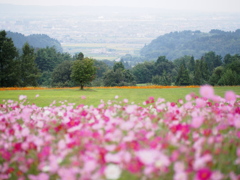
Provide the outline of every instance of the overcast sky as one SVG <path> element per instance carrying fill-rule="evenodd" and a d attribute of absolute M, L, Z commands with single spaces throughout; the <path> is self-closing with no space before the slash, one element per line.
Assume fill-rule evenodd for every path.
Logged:
<path fill-rule="evenodd" d="M 221 12 L 240 12 L 240 0 L 0 0 L 0 3 L 16 4 L 21 5 L 47 5 L 45 6 L 52 5 L 50 6 L 57 5 L 68 5 L 79 6 L 84 5 L 105 6 L 117 6 L 140 7 L 150 7 L 166 9 L 192 10 L 204 11 Z"/>

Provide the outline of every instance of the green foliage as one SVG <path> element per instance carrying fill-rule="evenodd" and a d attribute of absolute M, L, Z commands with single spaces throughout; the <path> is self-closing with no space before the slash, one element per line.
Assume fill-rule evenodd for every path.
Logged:
<path fill-rule="evenodd" d="M 84 55 L 81 51 L 77 56 L 77 60 L 83 60 L 84 59 Z"/>
<path fill-rule="evenodd" d="M 202 55 L 207 52 L 212 51 L 219 55 L 223 57 L 227 54 L 235 54 L 240 52 L 240 37 L 238 32 L 239 30 L 234 31 L 236 32 L 228 32 L 213 30 L 208 33 L 203 33 L 199 31 L 191 31 L 173 32 L 160 36 L 156 39 L 155 39 L 149 44 L 145 46 L 141 49 L 141 55 L 149 59 L 154 59 L 160 56 L 166 56 L 168 59 L 173 60 L 186 55 L 193 56 L 196 58 L 201 58 Z M 218 65 L 214 66 L 217 67 Z"/>
<path fill-rule="evenodd" d="M 209 68 L 205 59 L 203 57 L 200 61 L 200 67 L 201 75 L 203 82 L 203 84 L 207 84 L 210 77 L 210 75 Z"/>
<path fill-rule="evenodd" d="M 202 58 L 204 59 L 208 66 L 209 71 L 212 72 L 214 68 L 215 68 L 222 65 L 223 61 L 222 63 L 222 57 L 218 55 L 214 54 L 216 53 L 212 51 L 205 53 L 203 57 Z"/>
<path fill-rule="evenodd" d="M 224 67 L 222 66 L 218 66 L 220 67 L 216 67 L 214 70 L 212 75 L 211 76 L 209 81 L 211 85 L 220 85 L 218 83 L 221 78 L 224 71 Z"/>
<path fill-rule="evenodd" d="M 101 61 L 94 60 L 94 65 L 96 68 L 97 72 L 96 73 L 96 77 L 99 78 L 103 78 L 105 71 L 106 73 L 109 69 L 110 71 L 110 68 L 105 62 Z"/>
<path fill-rule="evenodd" d="M 10 87 L 17 86 L 20 84 L 19 79 L 19 61 L 17 60 L 18 54 L 17 50 L 14 45 L 12 39 L 7 37 L 6 35 L 6 31 L 0 31 L 0 87 Z"/>
<path fill-rule="evenodd" d="M 63 87 L 70 87 L 74 86 L 74 84 L 71 80 L 71 70 L 73 63 L 73 61 L 65 61 L 63 62 L 56 67 L 53 71 L 52 76 L 52 86 Z"/>
<path fill-rule="evenodd" d="M 84 86 L 88 83 L 92 81 L 95 77 L 96 73 L 96 66 L 95 68 L 93 59 L 85 58 L 82 60 L 78 60 L 74 61 L 72 68 L 71 77 L 71 78 L 76 84 L 80 85 L 81 90 L 83 90 Z"/>
<path fill-rule="evenodd" d="M 114 64 L 113 69 L 105 73 L 104 77 L 103 78 L 104 86 L 131 86 L 136 85 L 135 79 L 133 74 L 132 74 L 130 70 L 125 70 L 124 65 L 123 66 L 122 62 L 118 62 Z"/>
<path fill-rule="evenodd" d="M 182 62 L 184 63 L 182 63 L 178 72 L 178 75 L 176 81 L 176 85 L 184 85 L 182 86 L 190 85 L 190 79 L 189 74 L 184 61 Z"/>
<path fill-rule="evenodd" d="M 121 71 L 123 71 L 125 68 L 122 62 L 115 62 L 114 66 L 113 67 L 113 71 L 115 72 L 119 69 Z"/>
<path fill-rule="evenodd" d="M 220 85 L 226 86 L 227 85 L 229 86 L 236 85 L 240 84 L 240 75 L 236 73 L 237 72 L 230 70 L 232 69 L 227 69 L 225 73 L 222 76 L 218 83 Z"/>
<path fill-rule="evenodd" d="M 52 72 L 48 71 L 44 71 L 41 73 L 41 76 L 38 80 L 38 84 L 40 84 L 42 86 L 46 87 L 50 87 L 52 83 Z"/>
<path fill-rule="evenodd" d="M 132 72 L 135 77 L 135 78 L 138 84 L 139 83 L 146 83 L 151 82 L 152 77 L 154 72 L 153 73 L 154 66 L 154 62 L 143 62 L 145 63 L 138 64 L 132 68 Z"/>
<path fill-rule="evenodd" d="M 42 71 L 40 72 L 46 71 L 50 71 L 52 72 L 55 67 L 59 64 L 63 62 L 65 60 L 70 60 L 71 58 L 71 56 L 67 53 L 61 53 L 57 52 L 55 48 L 51 47 L 52 48 L 46 47 L 48 48 L 44 48 L 40 49 L 37 51 L 36 60 L 35 60 L 39 69 Z"/>
<path fill-rule="evenodd" d="M 237 72 L 235 73 L 240 74 L 240 57 L 239 55 L 237 59 L 236 57 L 238 56 L 236 55 L 231 58 L 233 59 L 232 62 L 230 64 L 226 65 L 226 69 L 232 69 L 230 70 Z"/>
<path fill-rule="evenodd" d="M 194 72 L 195 66 L 195 61 L 193 56 L 191 56 L 190 63 L 189 61 L 188 68 L 190 72 Z"/>
<path fill-rule="evenodd" d="M 201 85 L 203 81 L 202 78 L 201 68 L 200 64 L 200 60 L 197 60 L 195 64 L 194 78 L 193 81 L 194 85 Z"/>
<path fill-rule="evenodd" d="M 170 78 L 166 73 L 165 71 L 162 76 L 157 75 L 152 77 L 152 84 L 159 85 L 171 85 L 171 79 Z"/>
<path fill-rule="evenodd" d="M 163 75 L 164 72 L 170 72 L 174 69 L 174 65 L 173 62 L 172 62 L 165 58 L 167 57 L 163 56 L 159 56 L 157 60 L 154 67 L 155 71 L 154 72 L 155 75 L 161 75 L 159 76 Z"/>
<path fill-rule="evenodd" d="M 39 70 L 35 62 L 35 56 L 34 49 L 30 47 L 31 46 L 27 43 L 25 43 L 22 49 L 23 53 L 20 58 L 20 72 L 21 86 L 25 87 L 26 86 L 37 86 L 37 81 L 40 76 Z"/>

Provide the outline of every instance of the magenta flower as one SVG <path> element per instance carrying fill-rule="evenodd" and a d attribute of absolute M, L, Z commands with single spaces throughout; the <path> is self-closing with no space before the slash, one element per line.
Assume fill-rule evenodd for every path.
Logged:
<path fill-rule="evenodd" d="M 209 180 L 211 178 L 211 174 L 212 174 L 211 170 L 207 168 L 204 168 L 200 169 L 197 171 L 196 180 Z"/>

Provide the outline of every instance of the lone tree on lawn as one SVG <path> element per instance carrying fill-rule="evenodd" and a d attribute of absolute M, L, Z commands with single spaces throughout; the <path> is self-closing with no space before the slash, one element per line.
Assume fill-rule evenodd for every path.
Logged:
<path fill-rule="evenodd" d="M 74 62 L 72 67 L 71 76 L 72 80 L 76 82 L 79 86 L 80 85 L 81 90 L 83 90 L 85 85 L 93 80 L 94 80 L 96 72 L 96 66 L 95 68 L 93 59 L 88 58 L 84 58 L 80 60 L 78 59 L 75 61 Z"/>

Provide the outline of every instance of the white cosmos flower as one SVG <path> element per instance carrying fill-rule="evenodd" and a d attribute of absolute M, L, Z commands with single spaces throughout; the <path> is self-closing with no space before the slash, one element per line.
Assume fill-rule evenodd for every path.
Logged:
<path fill-rule="evenodd" d="M 121 169 L 118 165 L 114 164 L 109 164 L 106 168 L 104 172 L 105 175 L 108 180 L 115 180 L 120 178 L 121 173 Z"/>

